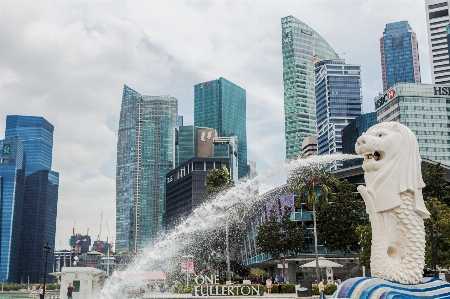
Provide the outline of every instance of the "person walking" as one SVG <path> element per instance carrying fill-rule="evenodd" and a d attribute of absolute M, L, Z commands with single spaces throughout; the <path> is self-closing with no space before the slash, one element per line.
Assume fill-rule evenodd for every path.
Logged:
<path fill-rule="evenodd" d="M 39 284 L 38 292 L 40 299 L 44 299 L 43 290 L 42 286 L 40 285 Z"/>
<path fill-rule="evenodd" d="M 280 280 L 278 279 L 276 279 L 277 287 L 279 295 L 280 293 L 281 295 L 282 288 L 282 284 Z"/>
<path fill-rule="evenodd" d="M 272 281 L 272 277 L 270 277 L 266 280 L 266 284 L 267 292 L 269 295 L 271 292 L 272 286 L 273 288 Z"/>
<path fill-rule="evenodd" d="M 70 282 L 68 287 L 67 288 L 67 295 L 68 299 L 73 299 L 72 294 L 74 287 L 72 283 Z"/>
<path fill-rule="evenodd" d="M 320 294 L 319 299 L 326 299 L 324 291 L 325 289 L 324 280 L 323 277 L 318 285 L 319 292 Z"/>

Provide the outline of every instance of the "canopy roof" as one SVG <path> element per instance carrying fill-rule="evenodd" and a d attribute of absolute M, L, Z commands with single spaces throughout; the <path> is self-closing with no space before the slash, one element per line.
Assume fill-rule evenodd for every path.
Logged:
<path fill-rule="evenodd" d="M 344 267 L 341 264 L 333 262 L 329 260 L 324 257 L 319 257 L 318 259 L 319 267 L 322 268 L 327 268 L 340 267 Z M 316 260 L 314 260 L 312 261 L 307 263 L 303 265 L 300 266 L 302 267 L 308 267 L 312 268 L 316 267 Z"/>

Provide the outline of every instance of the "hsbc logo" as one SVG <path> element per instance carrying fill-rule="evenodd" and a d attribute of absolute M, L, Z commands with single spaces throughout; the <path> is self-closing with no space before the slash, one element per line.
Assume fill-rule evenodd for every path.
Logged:
<path fill-rule="evenodd" d="M 377 109 L 384 105 L 386 103 L 390 100 L 394 98 L 395 94 L 395 91 L 392 89 L 390 90 L 377 100 L 375 102 L 375 109 Z"/>
<path fill-rule="evenodd" d="M 395 93 L 395 92 L 392 88 L 387 94 L 388 99 L 392 99 L 394 97 Z"/>
<path fill-rule="evenodd" d="M 200 88 L 204 88 L 208 87 L 212 85 L 209 81 L 208 83 L 205 83 L 200 86 Z"/>

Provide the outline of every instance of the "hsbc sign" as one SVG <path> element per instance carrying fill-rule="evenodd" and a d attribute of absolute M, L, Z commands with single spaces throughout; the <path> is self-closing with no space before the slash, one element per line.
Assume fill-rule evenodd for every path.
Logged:
<path fill-rule="evenodd" d="M 394 98 L 395 94 L 395 90 L 393 89 L 391 89 L 382 96 L 377 100 L 375 102 L 375 109 L 377 109 L 384 105 L 386 103 L 390 100 Z"/>

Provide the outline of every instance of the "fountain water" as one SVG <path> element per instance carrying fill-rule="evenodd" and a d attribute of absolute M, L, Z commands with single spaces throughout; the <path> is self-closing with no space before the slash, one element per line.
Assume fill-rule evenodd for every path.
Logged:
<path fill-rule="evenodd" d="M 127 268 L 126 272 L 136 273 L 141 271 L 162 270 L 166 272 L 179 271 L 179 264 L 172 263 L 173 258 L 189 251 L 188 247 L 193 245 L 189 240 L 202 237 L 205 241 L 204 234 L 214 228 L 221 231 L 230 219 L 237 221 L 242 221 L 242 213 L 257 209 L 266 203 L 264 197 L 258 194 L 271 190 L 276 184 L 281 185 L 292 171 L 303 168 L 320 167 L 333 161 L 358 158 L 362 156 L 339 154 L 335 155 L 312 156 L 305 159 L 296 159 L 289 162 L 279 164 L 253 179 L 241 180 L 233 187 L 219 194 L 211 200 L 204 203 L 195 209 L 189 217 L 185 219 L 172 230 L 159 238 L 161 239 L 142 251 Z M 120 298 L 126 287 L 122 281 L 109 279 L 105 283 L 99 298 Z M 136 281 L 137 285 L 142 282 Z"/>

